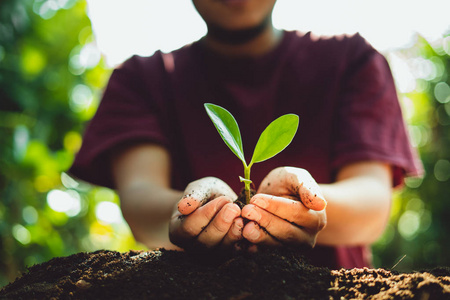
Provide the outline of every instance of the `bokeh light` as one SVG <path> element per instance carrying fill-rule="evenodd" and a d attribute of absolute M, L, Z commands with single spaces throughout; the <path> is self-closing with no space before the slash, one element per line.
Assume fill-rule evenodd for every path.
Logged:
<path fill-rule="evenodd" d="M 410 210 L 406 210 L 401 216 L 398 223 L 398 228 L 399 232 L 404 239 L 408 240 L 412 240 L 419 229 L 420 227 L 420 215 L 418 212 Z"/>
<path fill-rule="evenodd" d="M 29 244 L 31 240 L 31 235 L 27 228 L 20 224 L 17 224 L 12 227 L 12 233 L 15 239 L 22 244 L 25 245 Z"/>
<path fill-rule="evenodd" d="M 75 112 L 80 112 L 84 110 L 88 109 L 92 102 L 93 98 L 93 94 L 91 89 L 86 85 L 82 84 L 79 84 L 74 87 L 70 96 L 70 108 Z"/>
<path fill-rule="evenodd" d="M 445 82 L 440 82 L 436 84 L 434 90 L 434 95 L 437 101 L 441 103 L 448 103 L 450 100 L 450 86 Z"/>
<path fill-rule="evenodd" d="M 75 131 L 70 131 L 65 134 L 63 142 L 65 150 L 66 149 L 72 153 L 76 153 L 79 149 L 81 146 L 82 142 L 82 138 L 80 133 Z"/>
<path fill-rule="evenodd" d="M 29 132 L 27 127 L 23 125 L 20 125 L 15 128 L 14 133 L 14 156 L 16 160 L 21 161 L 24 157 L 26 153 L 29 140 Z"/>
<path fill-rule="evenodd" d="M 27 206 L 23 208 L 22 212 L 22 216 L 24 220 L 27 224 L 35 224 L 38 220 L 38 213 L 36 209 L 34 207 L 30 206 Z"/>
<path fill-rule="evenodd" d="M 34 3 L 33 7 L 33 11 L 44 19 L 49 19 L 55 16 L 56 12 L 61 9 L 67 9 L 73 6 L 77 1 L 75 0 L 35 0 Z"/>
<path fill-rule="evenodd" d="M 95 212 L 97 219 L 102 222 L 108 224 L 116 223 L 120 223 L 123 222 L 123 218 L 121 212 L 121 211 L 118 205 L 114 203 L 105 201 L 102 201 L 96 205 Z"/>
<path fill-rule="evenodd" d="M 44 53 L 43 54 L 40 50 L 33 47 L 29 46 L 26 45 L 22 50 L 23 55 L 22 56 L 22 69 L 28 74 L 32 76 L 35 76 L 39 74 L 45 67 L 47 63 L 47 59 Z"/>
<path fill-rule="evenodd" d="M 47 195 L 47 202 L 51 209 L 57 212 L 64 212 L 68 216 L 72 217 L 77 215 L 81 211 L 81 207 L 80 196 L 76 191 L 72 190 L 64 191 L 56 189 L 57 190 L 51 190 Z"/>
<path fill-rule="evenodd" d="M 78 187 L 79 187 L 80 184 L 65 172 L 62 172 L 61 175 L 61 182 L 64 186 L 65 187 L 69 189 L 74 189 Z"/>
<path fill-rule="evenodd" d="M 79 60 L 79 64 L 83 67 L 88 69 L 91 68 L 95 67 L 99 63 L 101 58 L 101 54 L 97 47 L 95 43 L 90 43 L 85 45 L 84 45 L 81 50 L 78 58 Z"/>
<path fill-rule="evenodd" d="M 447 181 L 450 177 L 450 163 L 448 160 L 444 159 L 439 159 L 435 164 L 434 168 L 434 172 L 435 178 L 439 181 L 443 182 Z"/>

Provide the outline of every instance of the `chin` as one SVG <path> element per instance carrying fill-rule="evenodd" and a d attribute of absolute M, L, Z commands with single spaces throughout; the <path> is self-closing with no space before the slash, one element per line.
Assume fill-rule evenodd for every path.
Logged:
<path fill-rule="evenodd" d="M 245 30 L 257 26 L 266 19 L 269 14 L 270 16 L 276 0 L 194 0 L 193 2 L 198 12 L 206 23 L 227 30 Z"/>

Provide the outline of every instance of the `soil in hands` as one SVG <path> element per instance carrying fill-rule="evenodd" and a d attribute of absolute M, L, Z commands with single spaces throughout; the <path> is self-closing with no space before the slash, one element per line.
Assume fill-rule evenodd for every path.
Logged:
<path fill-rule="evenodd" d="M 182 252 L 161 249 L 152 251 L 131 251 L 123 253 L 103 250 L 91 253 L 79 253 L 67 257 L 55 258 L 45 263 L 33 266 L 25 273 L 0 291 L 0 299 L 235 299 L 404 299 L 450 299 L 450 268 L 439 268 L 426 272 L 402 274 L 382 269 L 349 269 L 333 270 L 311 266 L 297 253 L 286 249 L 263 249 L 253 254 L 245 253 L 223 260 Z"/>
<path fill-rule="evenodd" d="M 246 195 L 245 188 L 243 188 L 238 196 L 238 198 L 233 202 L 236 203 L 241 209 L 247 204 L 246 201 Z M 250 198 L 254 196 L 256 194 L 256 190 L 253 188 L 251 188 L 250 191 Z"/>

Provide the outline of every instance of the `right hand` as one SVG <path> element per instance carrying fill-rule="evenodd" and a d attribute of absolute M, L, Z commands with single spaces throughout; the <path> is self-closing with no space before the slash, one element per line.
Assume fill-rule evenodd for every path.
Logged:
<path fill-rule="evenodd" d="M 213 177 L 205 177 L 189 184 L 184 191 L 184 195 L 179 202 L 172 216 L 169 227 L 169 236 L 172 243 L 189 251 L 202 251 L 206 249 L 218 248 L 223 250 L 231 248 L 238 240 L 242 239 L 242 228 L 244 227 L 241 211 L 238 205 L 232 202 L 238 197 L 231 188 L 220 179 Z"/>
<path fill-rule="evenodd" d="M 309 172 L 303 169 L 294 167 L 278 167 L 270 172 L 261 183 L 256 195 L 251 198 L 250 203 L 242 208 L 242 216 L 250 220 L 243 230 L 243 237 L 256 245 L 279 246 L 297 246 L 302 245 L 313 248 L 318 235 L 323 229 L 327 223 L 326 208 L 327 203 L 323 196 L 319 186 Z"/>

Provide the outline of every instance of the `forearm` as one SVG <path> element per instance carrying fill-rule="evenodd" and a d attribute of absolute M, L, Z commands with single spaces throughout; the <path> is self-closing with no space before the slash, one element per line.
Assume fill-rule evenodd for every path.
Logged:
<path fill-rule="evenodd" d="M 137 144 L 123 150 L 117 150 L 112 156 L 112 168 L 118 193 L 121 201 L 121 206 L 123 215 L 130 227 L 137 241 L 141 242 L 150 248 L 159 247 L 174 247 L 169 241 L 168 228 L 169 221 L 177 202 L 182 198 L 182 192 L 174 190 L 170 188 L 170 156 L 166 149 L 158 145 L 146 144 Z"/>
<path fill-rule="evenodd" d="M 320 244 L 331 245 L 347 245 L 370 244 L 377 240 L 383 232 L 388 221 L 391 203 L 392 190 L 390 176 L 390 171 L 385 165 L 384 170 L 385 174 L 380 177 L 362 175 L 343 179 L 331 184 L 322 184 L 321 187 L 325 198 L 328 202 L 327 209 L 327 225 L 323 231 L 319 234 L 317 242 Z"/>
<path fill-rule="evenodd" d="M 169 241 L 168 227 L 169 221 L 177 202 L 181 199 L 183 192 L 163 187 L 149 181 L 142 180 L 134 183 L 120 190 L 119 193 L 123 215 L 130 227 L 136 240 L 150 248 L 160 247 L 171 248 L 175 248 Z"/>

